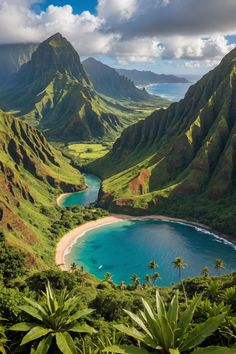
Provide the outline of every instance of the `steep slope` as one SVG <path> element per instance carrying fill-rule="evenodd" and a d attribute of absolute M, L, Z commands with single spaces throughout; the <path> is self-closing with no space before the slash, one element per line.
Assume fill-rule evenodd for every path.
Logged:
<path fill-rule="evenodd" d="M 89 58 L 82 62 L 84 68 L 94 85 L 95 90 L 100 93 L 111 97 L 115 99 L 123 100 L 140 101 L 154 101 L 153 96 L 149 95 L 145 90 L 141 90 L 135 87 L 135 85 L 128 79 L 124 76 L 118 74 L 118 72 L 114 69 L 93 58 Z"/>
<path fill-rule="evenodd" d="M 39 44 L 33 43 L 23 43 L 21 44 L 6 44 L 0 45 L 0 83 L 4 82 L 8 79 L 10 75 L 17 72 L 23 64 L 28 62 L 31 58 L 33 53 L 37 48 Z"/>
<path fill-rule="evenodd" d="M 146 119 L 126 129 L 114 145 L 111 153 L 90 167 L 104 178 L 101 200 L 112 209 L 135 210 L 139 212 L 163 212 L 203 221 L 221 230 L 235 235 L 234 218 L 236 210 L 235 204 L 236 178 L 236 48 L 222 60 L 219 66 L 205 76 L 197 83 L 190 87 L 184 99 L 177 103 L 173 104 L 166 110 L 159 110 Z"/>
<path fill-rule="evenodd" d="M 78 171 L 71 167 L 65 158 L 48 143 L 43 135 L 34 128 L 4 112 L 0 111 L 0 184 L 1 188 L 0 195 L 0 228 L 6 236 L 8 243 L 25 253 L 28 264 L 40 268 L 44 267 L 49 253 L 49 245 L 53 243 L 52 236 L 48 230 L 50 223 L 58 212 L 56 208 L 55 201 L 56 196 L 63 191 L 69 192 L 84 189 L 85 187 L 84 179 Z"/>
<path fill-rule="evenodd" d="M 187 79 L 173 75 L 157 74 L 153 72 L 149 71 L 144 71 L 123 69 L 116 69 L 116 70 L 119 74 L 124 76 L 130 80 L 136 85 L 141 85 L 139 86 L 155 83 L 186 83 L 190 82 Z"/>
<path fill-rule="evenodd" d="M 14 114 L 27 120 L 32 124 L 36 125 L 52 138 L 74 140 L 83 140 L 100 137 L 108 136 L 113 138 L 119 134 L 122 129 L 130 123 L 128 119 L 124 118 L 118 119 L 114 112 L 96 93 L 81 64 L 79 55 L 68 41 L 58 33 L 39 45 L 37 49 L 33 54 L 31 60 L 20 68 L 19 72 L 14 75 L 7 84 L 2 87 L 0 95 L 0 102 L 5 111 L 9 111 L 14 112 Z"/>

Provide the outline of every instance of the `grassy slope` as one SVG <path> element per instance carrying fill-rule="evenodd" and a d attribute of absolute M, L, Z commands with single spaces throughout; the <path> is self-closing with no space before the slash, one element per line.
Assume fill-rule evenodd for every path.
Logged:
<path fill-rule="evenodd" d="M 117 211 L 139 213 L 162 213 L 191 219 L 205 223 L 221 231 L 235 236 L 234 217 L 236 211 L 235 202 L 236 140 L 235 97 L 236 93 L 235 68 L 236 53 L 234 49 L 222 62 L 217 68 L 205 76 L 195 85 L 190 88 L 185 98 L 178 103 L 172 105 L 166 110 L 161 110 L 154 113 L 147 119 L 125 130 L 120 139 L 116 141 L 111 152 L 103 158 L 95 162 L 90 166 L 91 170 L 104 179 L 101 197 L 101 203 Z"/>
<path fill-rule="evenodd" d="M 0 145 L 1 149 L 0 170 L 1 191 L 0 198 L 0 226 L 6 234 L 9 243 L 26 254 L 28 263 L 40 268 L 44 267 L 49 262 L 53 263 L 53 248 L 48 247 L 53 243 L 48 230 L 54 219 L 58 218 L 60 214 L 60 210 L 55 207 L 55 197 L 63 191 L 69 191 L 80 190 L 85 187 L 84 181 L 79 172 L 71 167 L 65 158 L 51 146 L 47 142 L 41 133 L 11 116 L 0 111 Z"/>
<path fill-rule="evenodd" d="M 79 55 L 68 41 L 59 34 L 57 34 L 40 44 L 29 62 L 21 67 L 18 73 L 13 77 L 5 85 L 1 85 L 0 100 L 1 107 L 17 116 L 27 120 L 30 124 L 38 127 L 51 139 L 65 141 L 83 141 L 95 139 L 104 139 L 115 140 L 124 128 L 136 122 L 152 109 L 159 101 L 161 105 L 166 105 L 166 101 L 162 99 L 150 98 L 149 102 L 140 101 L 133 110 L 133 103 L 131 103 L 132 107 L 128 107 L 126 102 L 117 102 L 107 97 L 98 95 L 94 89 L 92 82 L 89 80 L 81 64 Z"/>

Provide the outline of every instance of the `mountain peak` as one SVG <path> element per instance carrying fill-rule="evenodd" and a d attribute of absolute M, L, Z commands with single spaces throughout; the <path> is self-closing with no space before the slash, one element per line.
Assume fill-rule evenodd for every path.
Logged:
<path fill-rule="evenodd" d="M 79 81 L 83 81 L 85 83 L 91 85 L 81 63 L 79 55 L 70 42 L 58 32 L 41 43 L 37 49 L 32 56 L 31 60 L 27 64 L 23 65 L 18 74 L 19 82 L 25 84 L 29 84 L 34 81 L 40 79 L 38 80 L 48 81 L 48 84 L 58 72 L 63 75 L 66 74 Z"/>
<path fill-rule="evenodd" d="M 71 46 L 72 48 L 72 46 L 68 40 L 64 37 L 63 37 L 61 33 L 58 32 L 56 33 L 44 41 L 42 44 L 48 44 L 52 46 L 53 47 L 59 47 L 63 45 L 64 43 L 65 45 L 67 44 Z"/>
<path fill-rule="evenodd" d="M 49 36 L 48 40 L 57 39 L 64 39 L 64 38 L 60 32 L 58 32 L 56 33 L 50 37 Z"/>

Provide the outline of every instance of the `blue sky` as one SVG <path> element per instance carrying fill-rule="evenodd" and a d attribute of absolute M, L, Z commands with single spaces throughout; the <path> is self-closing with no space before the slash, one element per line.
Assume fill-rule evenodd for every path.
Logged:
<path fill-rule="evenodd" d="M 74 13 L 78 14 L 82 12 L 83 11 L 91 11 L 89 12 L 94 13 L 96 12 L 97 0 L 50 0 L 46 0 L 41 3 L 33 5 L 33 9 L 34 7 L 37 11 L 38 12 L 41 8 L 41 10 L 45 10 L 49 5 L 62 6 L 68 4 L 72 6 Z"/>
<path fill-rule="evenodd" d="M 82 58 L 90 56 L 95 57 L 114 67 L 135 68 L 142 70 L 152 70 L 159 73 L 188 74 L 202 74 L 214 68 L 224 56 L 235 47 L 236 39 L 236 0 L 224 0 L 224 6 L 220 0 L 71 0 L 0 0 L 0 43 L 41 42 L 58 31 L 71 42 Z"/>

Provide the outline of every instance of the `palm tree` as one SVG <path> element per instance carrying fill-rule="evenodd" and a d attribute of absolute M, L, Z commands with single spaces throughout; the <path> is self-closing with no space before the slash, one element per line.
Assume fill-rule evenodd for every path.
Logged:
<path fill-rule="evenodd" d="M 149 262 L 148 267 L 150 269 L 155 270 L 159 267 L 158 263 L 154 260 L 153 260 Z"/>
<path fill-rule="evenodd" d="M 202 269 L 201 274 L 205 277 L 207 277 L 209 274 L 209 268 L 206 266 Z"/>
<path fill-rule="evenodd" d="M 167 309 L 157 289 L 156 294 L 156 305 L 154 309 L 142 298 L 144 310 L 140 312 L 140 316 L 126 310 L 125 311 L 139 328 L 133 327 L 128 327 L 122 324 L 113 326 L 119 331 L 133 338 L 145 346 L 150 348 L 153 353 L 160 352 L 164 354 L 174 353 L 177 354 L 189 352 L 199 345 L 208 337 L 215 332 L 226 316 L 226 313 L 209 317 L 204 323 L 198 323 L 193 326 L 192 322 L 196 309 L 201 302 L 202 296 L 195 297 L 182 314 L 180 311 L 180 305 L 177 291 Z M 126 353 L 129 354 L 133 353 L 138 354 L 149 354 L 147 350 L 130 345 L 116 345 L 105 348 L 104 352 Z M 193 353 L 195 354 L 201 354 L 205 353 L 212 354 L 216 352 L 220 347 L 208 347 L 208 351 L 201 352 L 201 347 Z M 224 351 L 225 348 L 221 348 L 223 350 L 219 353 L 232 354 L 236 351 Z"/>
<path fill-rule="evenodd" d="M 177 268 L 179 271 L 179 279 L 182 285 L 184 296 L 187 304 L 187 298 L 185 289 L 184 284 L 182 280 L 182 269 L 184 269 L 187 265 L 182 257 L 176 257 L 174 261 L 172 263 L 174 268 Z"/>
<path fill-rule="evenodd" d="M 139 280 L 139 276 L 138 278 L 137 274 L 133 274 L 131 277 L 131 281 L 132 280 L 134 284 L 138 281 L 136 280 Z"/>
<path fill-rule="evenodd" d="M 152 277 L 154 283 L 155 285 L 157 281 L 161 278 L 159 273 L 158 272 L 154 272 L 154 273 Z"/>
<path fill-rule="evenodd" d="M 71 271 L 73 272 L 77 270 L 77 266 L 75 262 L 73 262 L 70 267 Z"/>
<path fill-rule="evenodd" d="M 138 276 L 135 274 L 134 273 L 131 277 L 132 282 L 133 282 L 135 290 L 140 284 L 140 281 Z"/>
<path fill-rule="evenodd" d="M 146 274 L 145 279 L 146 283 L 150 286 L 152 283 L 152 279 L 150 275 L 148 274 Z"/>
<path fill-rule="evenodd" d="M 42 305 L 30 299 L 25 298 L 26 306 L 21 306 L 21 310 L 34 319 L 30 322 L 23 322 L 12 326 L 10 330 L 14 331 L 27 332 L 27 333 L 22 340 L 20 346 L 23 346 L 29 343 L 35 347 L 37 353 L 47 354 L 49 351 L 51 354 L 56 347 L 64 354 L 71 354 L 76 352 L 75 344 L 70 333 L 85 333 L 92 334 L 97 332 L 92 327 L 86 324 L 80 324 L 78 320 L 92 313 L 93 309 L 88 309 L 78 310 L 79 301 L 76 297 L 72 297 L 66 290 L 62 291 L 58 297 L 51 288 L 49 282 L 43 295 L 44 300 Z"/>
<path fill-rule="evenodd" d="M 80 266 L 79 270 L 81 273 L 85 273 L 83 272 L 85 271 L 84 266 Z"/>
<path fill-rule="evenodd" d="M 119 289 L 121 290 L 125 290 L 126 289 L 126 285 L 124 281 L 121 281 L 119 285 L 118 286 Z"/>
<path fill-rule="evenodd" d="M 105 281 L 110 282 L 112 282 L 112 277 L 111 273 L 107 272 L 106 271 L 105 277 Z"/>
<path fill-rule="evenodd" d="M 177 268 L 179 271 L 179 280 L 182 281 L 182 269 L 184 269 L 187 265 L 182 257 L 176 257 L 174 261 L 172 263 L 174 268 Z"/>
<path fill-rule="evenodd" d="M 215 269 L 217 270 L 218 274 L 219 276 L 220 274 L 220 273 L 224 268 L 225 270 L 225 264 L 223 260 L 221 259 L 216 259 L 215 264 Z"/>
<path fill-rule="evenodd" d="M 135 281 L 134 286 L 135 290 L 136 289 L 140 286 L 140 282 L 139 278 Z"/>

